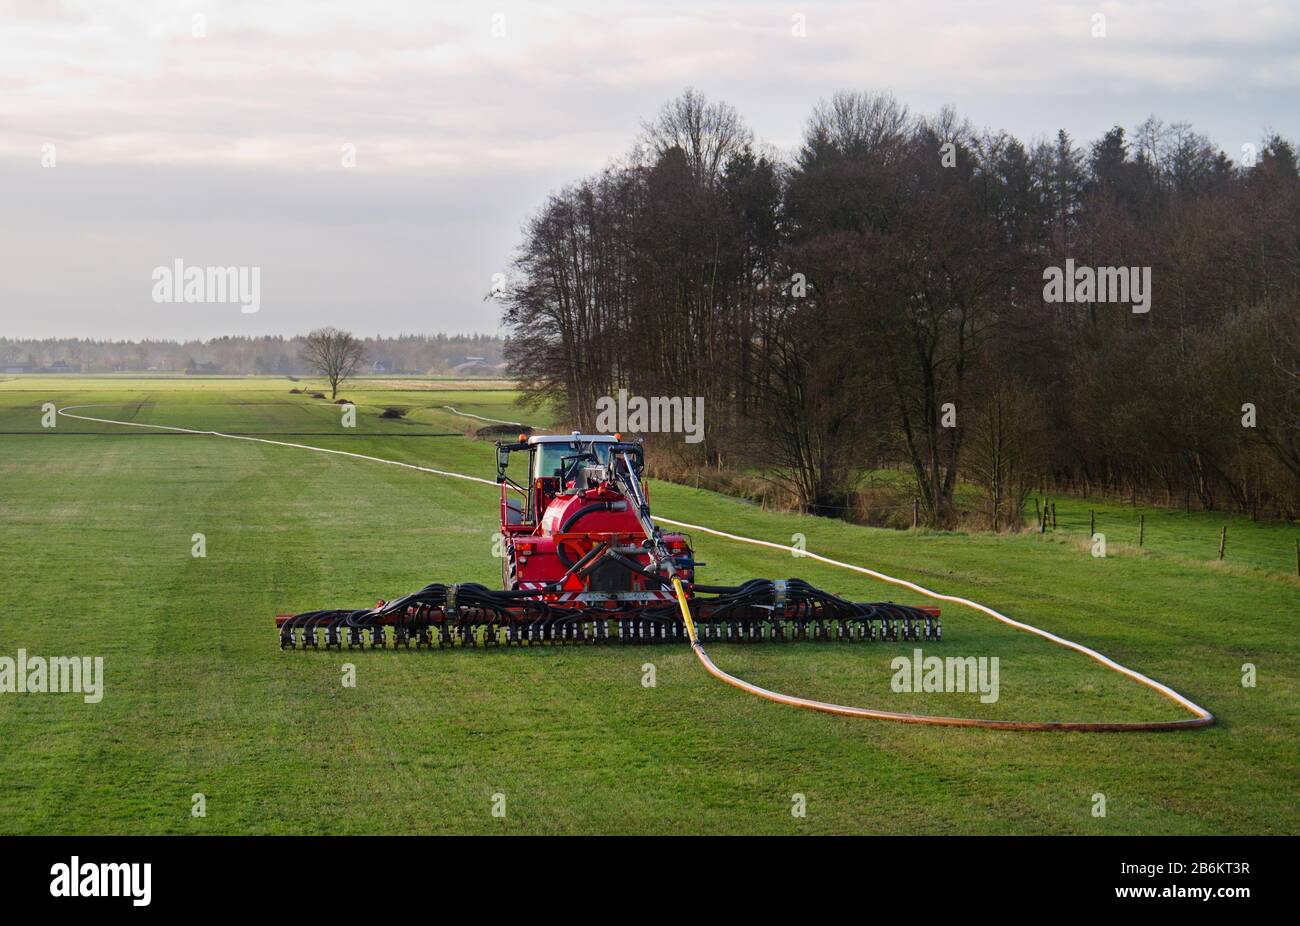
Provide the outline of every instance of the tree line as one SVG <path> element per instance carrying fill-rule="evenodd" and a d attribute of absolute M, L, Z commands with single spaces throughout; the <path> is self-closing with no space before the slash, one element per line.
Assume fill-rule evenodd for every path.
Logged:
<path fill-rule="evenodd" d="M 920 116 L 887 94 L 842 91 L 814 106 L 797 150 L 788 157 L 759 145 L 735 108 L 688 90 L 649 120 L 631 154 L 553 194 L 527 222 L 503 301 L 507 359 L 529 403 L 553 406 L 573 427 L 592 428 L 598 398 L 615 394 L 704 396 L 707 421 L 702 444 L 658 441 L 680 469 L 757 472 L 798 509 L 833 516 L 853 510 L 867 472 L 890 467 L 903 471 L 928 523 L 943 527 L 974 516 L 995 529 L 1018 526 L 1026 494 L 1037 487 L 1113 493 L 1164 503 L 1292 517 L 1300 510 L 1300 181 L 1294 144 L 1273 134 L 1233 159 L 1188 125 L 1150 118 L 1130 133 L 1119 126 L 1083 145 L 1064 132 L 1027 143 L 1002 131 L 977 130 L 950 108 Z M 1049 268 L 1083 267 L 1111 283 L 1149 280 L 1148 305 L 1097 301 L 1095 287 L 1059 301 L 1044 289 Z M 977 510 L 958 511 L 959 485 L 977 489 Z"/>
<path fill-rule="evenodd" d="M 72 338 L 16 339 L 0 338 L 0 372 L 57 372 L 61 370 L 89 373 L 151 371 L 155 372 L 278 375 L 306 375 L 315 371 L 312 363 L 304 357 L 308 336 L 231 336 L 200 340 L 103 340 Z M 408 334 L 391 337 L 364 337 L 359 339 L 368 364 L 357 372 L 418 375 L 451 373 L 469 357 L 483 358 L 483 365 L 474 364 L 476 375 L 502 362 L 502 339 L 491 335 Z"/>

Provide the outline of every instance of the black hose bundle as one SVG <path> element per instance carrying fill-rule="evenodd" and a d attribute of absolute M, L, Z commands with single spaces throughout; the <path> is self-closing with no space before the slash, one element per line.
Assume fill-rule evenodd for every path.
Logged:
<path fill-rule="evenodd" d="M 624 602 L 615 607 L 565 607 L 543 600 L 545 595 L 560 591 L 562 580 L 542 588 L 510 590 L 490 589 L 476 582 L 451 585 L 432 583 L 415 592 L 369 609 L 332 609 L 309 611 L 286 619 L 280 626 L 282 646 L 293 647 L 295 631 L 302 631 L 304 646 L 316 646 L 316 631 L 327 630 L 327 645 L 341 645 L 340 630 L 349 631 L 349 644 L 360 641 L 360 632 L 369 629 L 380 646 L 386 626 L 392 626 L 402 642 L 415 630 L 426 643 L 430 626 L 439 625 L 445 643 L 454 631 L 468 642 L 479 627 L 485 628 L 484 640 L 496 641 L 496 628 L 504 626 L 514 635 L 507 639 L 551 640 L 583 635 L 582 624 L 619 620 L 634 640 L 683 639 L 681 617 L 675 604 L 647 605 L 643 602 Z M 904 639 L 918 638 L 939 639 L 938 622 L 928 611 L 894 603 L 852 602 L 818 588 L 799 578 L 785 580 L 751 579 L 738 586 L 694 586 L 689 605 L 698 622 L 707 628 L 729 623 L 745 627 L 749 640 L 754 638 L 753 629 L 767 624 L 776 636 L 779 622 L 792 622 L 797 636 L 804 635 L 811 624 L 818 639 L 830 639 L 827 624 L 840 622 L 839 638 L 853 636 L 852 625 L 859 624 L 858 637 L 874 638 L 870 622 L 881 621 L 881 637 L 895 639 L 895 625 L 902 626 Z M 566 575 L 579 574 L 600 552 L 632 571 L 658 580 L 666 586 L 667 581 L 630 560 L 599 545 L 570 566 Z"/>

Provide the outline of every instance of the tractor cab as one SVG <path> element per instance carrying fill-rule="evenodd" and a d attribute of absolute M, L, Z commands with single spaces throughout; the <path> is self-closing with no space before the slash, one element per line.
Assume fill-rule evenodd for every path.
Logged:
<path fill-rule="evenodd" d="M 497 444 L 497 481 L 502 487 L 502 529 L 533 530 L 552 499 L 560 495 L 571 494 L 590 488 L 593 482 L 610 471 L 610 449 L 616 445 L 628 448 L 617 435 L 571 433 L 567 435 L 521 435 L 517 443 Z M 525 451 L 529 454 L 526 483 L 520 484 L 507 475 L 510 453 Z M 642 458 L 638 445 L 635 449 L 638 467 Z"/>
<path fill-rule="evenodd" d="M 569 484 L 587 466 L 609 466 L 609 449 L 615 442 L 615 437 L 604 435 L 579 435 L 557 439 L 547 436 L 529 439 L 532 450 L 530 462 L 530 478 L 535 485 L 538 479 L 559 479 L 560 492 L 572 488 Z"/>

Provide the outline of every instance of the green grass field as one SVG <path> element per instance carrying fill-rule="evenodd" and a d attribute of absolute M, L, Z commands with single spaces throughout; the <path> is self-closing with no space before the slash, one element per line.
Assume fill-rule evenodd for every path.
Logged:
<path fill-rule="evenodd" d="M 874 530 L 822 519 L 774 514 L 712 493 L 668 484 L 651 486 L 657 514 L 781 543 L 802 532 L 811 550 L 971 598 L 1098 650 L 1173 687 L 1217 714 L 1217 726 L 1194 732 L 1137 734 L 1023 733 L 919 727 L 824 716 L 760 701 L 709 679 L 685 647 L 280 652 L 271 616 L 321 606 L 364 606 L 435 581 L 500 581 L 492 550 L 498 505 L 494 488 L 375 463 L 270 445 L 61 419 L 43 430 L 41 404 L 99 406 L 77 414 L 278 438 L 491 478 L 492 445 L 464 436 L 484 423 L 448 411 L 530 422 L 509 391 L 422 380 L 361 381 L 343 393 L 360 404 L 356 429 L 343 430 L 338 408 L 295 394 L 283 378 L 15 377 L 0 382 L 0 655 L 103 655 L 107 680 L 100 704 L 71 695 L 0 693 L 0 833 L 1300 833 L 1300 582 L 1293 573 L 1296 527 L 1147 509 L 1147 545 L 1135 548 L 1137 510 L 1059 499 L 1057 532 L 1000 536 Z M 780 691 L 890 710 L 1034 720 L 1143 720 L 1187 717 L 1175 704 L 1085 658 L 969 610 L 944 606 L 944 643 L 925 645 L 926 654 L 999 657 L 1000 700 L 984 705 L 975 694 L 894 694 L 889 661 L 913 644 L 711 646 L 721 667 Z M 860 575 L 702 534 L 693 538 L 709 582 L 796 575 L 855 599 L 922 601 Z M 1109 557 L 1092 558 L 1085 541 L 1090 506 L 1108 535 Z M 1229 523 L 1228 557 L 1217 562 L 1218 528 Z M 1242 664 L 1257 665 L 1257 686 L 1242 687 Z M 206 558 L 191 556 L 192 534 L 206 535 Z M 387 404 L 410 410 L 400 421 L 377 417 Z M 342 664 L 356 665 L 356 688 L 342 687 Z M 807 816 L 791 816 L 792 795 L 806 795 Z M 658 685 L 642 687 L 643 663 L 654 663 Z M 205 795 L 206 817 L 191 816 L 192 795 Z M 1106 795 L 1106 817 L 1092 816 L 1094 793 Z M 492 816 L 494 794 L 505 794 L 505 817 Z"/>

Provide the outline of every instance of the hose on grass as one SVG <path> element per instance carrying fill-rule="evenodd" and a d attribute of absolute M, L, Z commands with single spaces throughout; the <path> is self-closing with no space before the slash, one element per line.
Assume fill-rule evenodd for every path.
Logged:
<path fill-rule="evenodd" d="M 1170 731 L 1203 727 L 1214 723 L 1215 719 L 1211 713 L 1178 696 L 1172 699 L 1197 715 L 1185 720 L 1137 722 L 1035 722 L 952 717 L 887 711 L 842 705 L 785 694 L 760 687 L 724 671 L 713 662 L 699 640 L 682 583 L 674 576 L 672 583 L 691 645 L 700 663 L 711 676 L 733 687 L 772 702 L 834 715 L 935 726 L 949 726 L 1021 731 L 1138 732 Z M 1141 676 L 1149 685 L 1162 693 L 1172 690 Z M 1093 654 L 1105 663 L 1111 662 L 1099 654 Z"/>

